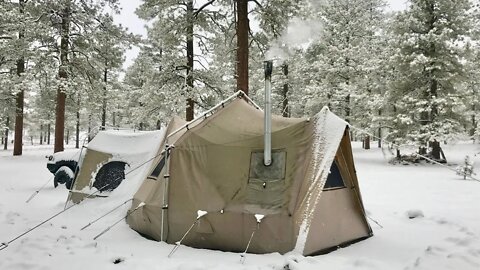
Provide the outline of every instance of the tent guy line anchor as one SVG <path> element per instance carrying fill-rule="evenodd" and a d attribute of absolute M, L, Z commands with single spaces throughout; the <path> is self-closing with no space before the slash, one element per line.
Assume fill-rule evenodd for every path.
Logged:
<path fill-rule="evenodd" d="M 365 216 L 372 221 L 381 228 L 384 228 L 379 222 L 372 218 L 368 215 Z"/>
<path fill-rule="evenodd" d="M 49 178 L 40 188 L 35 191 L 31 195 L 25 202 L 26 203 L 28 203 L 45 188 L 47 184 L 51 182 L 54 177 L 55 176 L 53 176 Z"/>
<path fill-rule="evenodd" d="M 100 233 L 93 238 L 93 240 L 95 240 L 99 238 L 101 236 L 107 232 L 115 226 L 120 222 L 125 219 L 130 215 L 136 211 L 137 210 L 146 205 L 145 204 L 144 202 L 141 202 L 138 206 L 131 211 L 127 213 L 127 215 L 118 220 L 113 224 L 108 227 Z"/>
<path fill-rule="evenodd" d="M 198 210 L 197 212 L 197 216 L 196 220 L 192 224 L 180 240 L 176 242 L 174 247 L 171 251 L 167 257 L 170 258 L 171 258 L 178 248 L 180 247 L 181 243 L 185 238 L 188 234 L 198 222 L 200 219 L 201 218 L 207 214 L 209 213 L 206 211 Z"/>
<path fill-rule="evenodd" d="M 6 249 L 9 245 L 10 244 L 15 241 L 46 223 L 70 209 L 79 204 L 73 204 L 68 207 L 58 212 L 52 216 L 39 223 L 33 227 L 29 229 L 17 236 L 10 240 L 6 242 L 3 242 L 0 246 L 0 251 Z M 102 189 L 108 186 L 109 184 L 104 185 L 106 186 L 101 187 L 101 189 L 95 191 L 89 194 L 86 198 L 92 197 Z"/>
<path fill-rule="evenodd" d="M 116 210 L 127 203 L 133 200 L 133 198 L 132 198 L 125 201 L 121 204 L 112 209 L 106 213 L 99 217 L 93 221 L 89 223 L 80 229 L 81 230 L 83 230 L 88 227 L 95 223 L 104 217 L 108 215 Z"/>
<path fill-rule="evenodd" d="M 246 257 L 246 255 L 252 240 L 254 235 L 259 228 L 260 224 L 262 220 L 265 216 L 266 215 L 258 214 L 253 215 L 255 216 L 257 222 L 256 227 L 253 231 L 247 244 L 246 248 L 243 253 L 240 254 L 240 261 L 243 265 L 244 264 Z"/>

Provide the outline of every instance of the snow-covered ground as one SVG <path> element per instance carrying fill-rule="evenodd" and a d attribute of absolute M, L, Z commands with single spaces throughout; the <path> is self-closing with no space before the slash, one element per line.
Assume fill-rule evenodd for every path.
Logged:
<path fill-rule="evenodd" d="M 458 269 L 480 269 L 480 182 L 464 180 L 451 171 L 432 164 L 412 165 L 388 165 L 380 149 L 362 150 L 358 144 L 354 144 L 354 155 L 365 206 L 370 217 L 379 222 L 383 228 L 371 222 L 375 235 L 364 241 L 322 256 L 306 257 L 291 253 L 283 255 L 277 254 L 256 255 L 248 254 L 244 264 L 240 264 L 240 254 L 198 249 L 181 246 L 171 259 L 166 257 L 174 246 L 145 239 L 129 228 L 124 221 L 94 242 L 93 237 L 125 215 L 129 204 L 84 230 L 79 229 L 94 219 L 127 199 L 113 195 L 109 198 L 87 200 L 14 242 L 0 253 L 0 269 L 193 269 Z M 63 185 L 54 190 L 52 181 L 28 204 L 24 202 L 52 176 L 47 170 L 45 155 L 51 154 L 52 149 L 46 146 L 26 147 L 22 157 L 13 157 L 11 151 L 0 151 L 0 242 L 7 241 L 63 209 L 67 193 Z M 445 145 L 444 150 L 450 163 L 461 164 L 466 154 L 473 155 L 480 152 L 480 144 Z M 477 171 L 480 175 L 480 153 L 474 159 Z M 409 219 L 408 215 L 418 215 L 417 219 Z"/>

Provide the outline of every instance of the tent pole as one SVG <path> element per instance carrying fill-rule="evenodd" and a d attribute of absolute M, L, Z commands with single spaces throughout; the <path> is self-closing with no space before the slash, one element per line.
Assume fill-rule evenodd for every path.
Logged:
<path fill-rule="evenodd" d="M 170 175 L 169 174 L 170 153 L 170 148 L 168 144 L 168 137 L 165 144 L 165 167 L 164 182 L 163 199 L 161 217 L 161 241 L 166 241 L 164 238 L 164 234 L 165 212 L 168 208 L 168 195 L 169 179 Z"/>

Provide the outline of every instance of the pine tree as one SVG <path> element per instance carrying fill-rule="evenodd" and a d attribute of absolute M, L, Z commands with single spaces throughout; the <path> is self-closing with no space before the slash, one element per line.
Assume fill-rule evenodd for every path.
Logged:
<path fill-rule="evenodd" d="M 194 42 L 198 39 L 198 45 L 204 48 L 203 51 L 209 51 L 205 47 L 207 36 L 201 33 L 205 28 L 206 20 L 203 14 L 209 12 L 207 8 L 216 1 L 209 1 L 198 7 L 194 7 L 194 0 L 188 0 L 185 2 L 180 2 L 171 0 L 159 2 L 152 0 L 144 0 L 142 4 L 137 11 L 138 17 L 148 20 L 156 20 L 150 31 L 149 37 L 152 42 L 153 48 L 156 48 L 156 52 L 162 56 L 168 58 L 182 56 L 184 60 L 178 59 L 177 63 L 172 71 L 170 66 L 162 71 L 169 73 L 175 73 L 180 70 L 185 70 L 184 78 L 185 84 L 183 93 L 186 101 L 185 112 L 187 121 L 192 120 L 194 116 L 195 97 L 199 94 L 194 92 L 195 79 L 194 75 L 195 71 L 194 63 L 202 64 L 203 59 L 199 60 L 194 51 Z"/>
<path fill-rule="evenodd" d="M 391 86 L 388 98 L 391 105 L 392 120 L 393 128 L 391 136 L 399 140 L 419 143 L 424 145 L 431 139 L 444 140 L 462 133 L 464 120 L 463 112 L 465 107 L 461 95 L 460 82 L 465 80 L 469 58 L 467 47 L 469 42 L 466 38 L 472 28 L 472 22 L 470 14 L 471 5 L 468 0 L 451 1 L 445 0 L 412 0 L 408 8 L 395 17 L 394 40 L 391 45 L 396 47 L 396 54 L 392 57 L 397 79 Z"/>
<path fill-rule="evenodd" d="M 309 55 L 319 55 L 314 64 L 314 68 L 318 73 L 316 90 L 311 93 L 317 97 L 312 99 L 309 105 L 314 111 L 318 111 L 321 106 L 328 105 L 332 111 L 353 123 L 361 121 L 356 118 L 355 107 L 364 114 L 364 109 L 370 107 L 366 104 L 360 104 L 371 98 L 370 94 L 373 90 L 371 86 L 371 74 L 379 67 L 376 59 L 378 47 L 377 36 L 383 17 L 383 1 L 379 0 L 362 1 L 358 0 L 342 0 L 340 1 L 327 1 L 319 7 L 319 17 L 322 18 L 323 32 L 319 42 L 310 48 Z"/>

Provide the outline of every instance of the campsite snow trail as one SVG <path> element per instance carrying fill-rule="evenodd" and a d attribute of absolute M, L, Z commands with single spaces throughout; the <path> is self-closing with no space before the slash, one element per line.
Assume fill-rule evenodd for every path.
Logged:
<path fill-rule="evenodd" d="M 138 235 L 123 222 L 94 242 L 91 238 L 126 214 L 129 203 L 83 231 L 79 231 L 84 225 L 128 199 L 113 193 L 111 198 L 88 200 L 13 243 L 6 249 L 0 252 L 0 269 L 114 269 L 287 269 L 317 269 L 480 269 L 480 182 L 465 181 L 451 171 L 430 164 L 416 165 L 388 165 L 379 149 L 363 150 L 355 143 L 354 156 L 365 207 L 371 217 L 377 220 L 384 228 L 371 223 L 375 236 L 366 240 L 323 256 L 305 257 L 291 253 L 285 255 L 275 254 L 260 255 L 248 254 L 244 265 L 240 263 L 240 254 L 236 253 L 196 249 L 183 246 L 168 260 L 167 256 L 173 246 L 165 243 L 147 240 Z M 27 147 L 22 157 L 11 157 L 11 151 L 0 151 L 0 242 L 7 241 L 63 209 L 67 193 L 63 186 L 56 189 L 50 183 L 28 205 L 24 201 L 52 175 L 47 170 L 44 156 L 51 153 L 52 149 L 43 147 Z M 480 145 L 460 144 L 443 147 L 449 162 L 461 164 L 465 155 L 480 152 Z M 408 211 L 421 212 L 425 216 L 409 219 Z M 480 154 L 474 158 L 477 173 L 480 173 Z"/>

